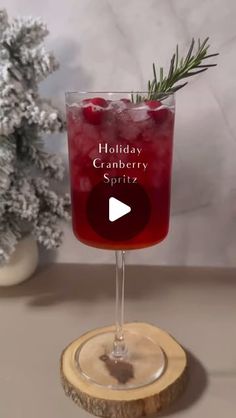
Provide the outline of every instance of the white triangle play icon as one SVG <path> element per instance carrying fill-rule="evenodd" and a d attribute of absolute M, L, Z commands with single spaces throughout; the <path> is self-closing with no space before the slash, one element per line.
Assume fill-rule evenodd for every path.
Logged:
<path fill-rule="evenodd" d="M 113 222 L 131 212 L 131 207 L 125 204 L 119 200 L 113 197 L 109 198 L 109 221 L 112 222 Z"/>

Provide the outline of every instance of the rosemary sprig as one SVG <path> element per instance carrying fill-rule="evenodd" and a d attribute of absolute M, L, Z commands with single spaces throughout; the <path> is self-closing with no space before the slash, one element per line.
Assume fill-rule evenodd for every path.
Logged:
<path fill-rule="evenodd" d="M 170 63 L 168 74 L 164 76 L 164 70 L 162 66 L 159 70 L 159 80 L 158 78 L 155 64 L 153 62 L 153 80 L 148 82 L 148 94 L 146 98 L 138 94 L 136 96 L 132 95 L 132 100 L 138 103 L 144 100 L 155 100 L 160 99 L 163 93 L 172 93 L 177 91 L 187 85 L 188 81 L 175 85 L 180 81 L 206 71 L 208 68 L 216 66 L 218 64 L 206 64 L 204 60 L 220 55 L 218 53 L 208 54 L 208 50 L 210 46 L 208 42 L 210 37 L 208 37 L 202 41 L 198 39 L 197 47 L 195 49 L 195 40 L 192 39 L 189 49 L 185 57 L 179 58 L 179 48 L 177 44 L 175 52 L 172 56 Z"/>

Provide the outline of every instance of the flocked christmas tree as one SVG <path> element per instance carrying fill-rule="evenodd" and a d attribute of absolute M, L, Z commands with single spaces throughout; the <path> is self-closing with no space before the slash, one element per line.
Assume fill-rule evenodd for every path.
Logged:
<path fill-rule="evenodd" d="M 47 249 L 58 247 L 62 239 L 62 231 L 58 224 L 59 219 L 69 219 L 70 200 L 68 195 L 60 196 L 53 189 L 55 182 L 63 178 L 64 169 L 60 158 L 56 155 L 49 154 L 43 150 L 43 141 L 41 137 L 46 133 L 62 132 L 65 125 L 63 117 L 57 109 L 48 101 L 41 98 L 38 89 L 38 83 L 59 67 L 53 55 L 45 50 L 43 42 L 48 33 L 46 26 L 38 19 L 27 18 L 23 19 L 16 19 L 9 23 L 7 14 L 4 9 L 0 11 L 0 151 L 0 262 L 7 261 L 14 250 L 17 243 L 25 233 L 32 233 L 39 243 L 43 244 Z"/>

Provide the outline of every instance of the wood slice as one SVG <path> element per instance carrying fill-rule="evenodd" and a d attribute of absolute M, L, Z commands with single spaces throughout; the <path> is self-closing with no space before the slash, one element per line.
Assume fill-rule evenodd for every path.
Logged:
<path fill-rule="evenodd" d="M 106 418 L 137 418 L 156 413 L 170 405 L 183 391 L 186 383 L 187 367 L 187 359 L 186 354 L 182 347 L 166 332 L 152 325 L 145 323 L 131 323 L 125 325 L 125 330 L 140 333 L 147 336 L 160 345 L 166 357 L 166 366 L 161 376 L 156 380 L 150 384 L 138 388 L 126 389 L 111 389 L 97 385 L 82 376 L 78 368 L 76 360 L 76 355 L 83 345 L 92 337 L 98 336 L 105 332 L 114 332 L 114 327 L 109 327 L 96 329 L 85 334 L 70 344 L 63 352 L 61 358 L 61 378 L 63 387 L 67 396 L 71 398 L 77 405 L 94 415 Z M 91 352 L 89 352 L 87 361 L 91 363 Z M 104 367 L 100 361 L 95 364 L 102 365 L 98 367 Z"/>

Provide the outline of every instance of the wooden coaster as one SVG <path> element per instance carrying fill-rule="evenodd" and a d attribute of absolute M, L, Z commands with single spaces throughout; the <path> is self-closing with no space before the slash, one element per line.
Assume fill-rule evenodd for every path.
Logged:
<path fill-rule="evenodd" d="M 69 397 L 79 406 L 94 415 L 106 418 L 137 418 L 156 413 L 170 405 L 173 401 L 177 399 L 184 389 L 186 381 L 187 369 L 187 359 L 186 354 L 182 347 L 168 334 L 164 331 L 152 325 L 145 323 L 130 323 L 125 325 L 125 330 L 135 332 L 142 333 L 147 336 L 160 345 L 166 357 L 166 365 L 165 369 L 160 377 L 152 383 L 145 386 L 133 389 L 111 389 L 97 385 L 83 377 L 79 371 L 76 362 L 76 354 L 83 344 L 92 337 L 96 336 L 104 332 L 114 332 L 114 327 L 107 327 L 93 330 L 85 334 L 70 344 L 63 352 L 61 358 L 61 374 L 62 384 L 66 394 Z"/>

